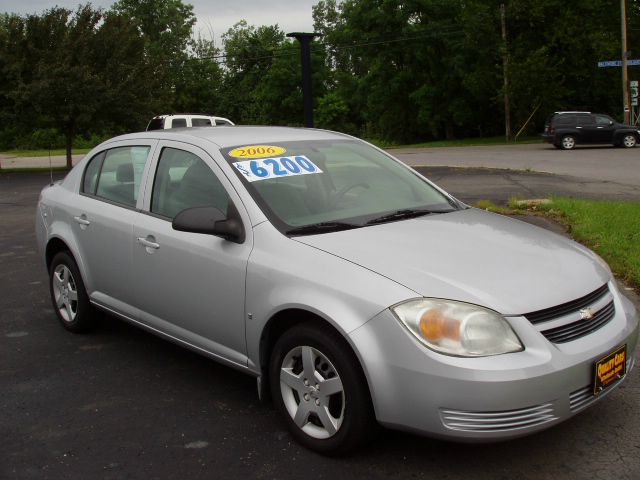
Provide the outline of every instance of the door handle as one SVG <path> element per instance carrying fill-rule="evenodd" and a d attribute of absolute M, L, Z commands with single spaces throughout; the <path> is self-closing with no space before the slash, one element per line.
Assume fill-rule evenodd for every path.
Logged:
<path fill-rule="evenodd" d="M 148 248 L 155 249 L 157 249 L 156 250 L 160 248 L 160 245 L 152 240 L 154 240 L 152 236 L 150 241 L 149 239 L 143 237 L 137 237 L 137 241 L 144 246 Z"/>
<path fill-rule="evenodd" d="M 73 217 L 76 222 L 80 225 L 80 230 L 84 230 L 89 226 L 91 222 L 87 219 L 85 214 L 81 214 L 80 216 L 75 216 Z"/>
<path fill-rule="evenodd" d="M 578 129 L 582 129 L 584 127 L 579 126 L 575 127 Z"/>

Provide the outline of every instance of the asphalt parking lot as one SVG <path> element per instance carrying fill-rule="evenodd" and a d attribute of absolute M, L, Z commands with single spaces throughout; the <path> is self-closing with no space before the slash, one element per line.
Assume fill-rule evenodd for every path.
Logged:
<path fill-rule="evenodd" d="M 363 450 L 345 459 L 328 459 L 297 446 L 279 423 L 271 406 L 257 402 L 255 380 L 107 316 L 96 333 L 73 336 L 59 326 L 49 302 L 46 273 L 37 254 L 33 229 L 33 217 L 39 189 L 48 182 L 48 174 L 0 174 L 0 281 L 3 286 L 0 307 L 0 479 L 247 478 L 284 479 L 314 478 L 385 479 L 391 478 L 563 480 L 594 479 L 638 480 L 640 473 L 640 377 L 636 368 L 622 385 L 596 405 L 568 421 L 542 433 L 514 441 L 485 445 L 455 444 L 384 430 Z M 533 196 L 576 189 L 575 180 L 530 172 L 513 173 L 431 168 L 424 173 L 465 201 L 483 198 L 501 201 L 514 195 Z M 592 196 L 618 198 L 618 192 L 589 181 Z M 629 199 L 640 199 L 632 187 L 627 193 Z"/>

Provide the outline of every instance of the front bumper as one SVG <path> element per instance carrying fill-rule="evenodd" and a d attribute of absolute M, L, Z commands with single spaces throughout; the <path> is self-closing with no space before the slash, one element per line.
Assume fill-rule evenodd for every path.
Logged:
<path fill-rule="evenodd" d="M 367 376 L 378 422 L 386 426 L 438 437 L 470 441 L 487 441 L 518 437 L 541 430 L 567 419 L 610 393 L 616 386 L 610 387 L 598 396 L 593 396 L 594 363 L 621 345 L 627 345 L 627 377 L 632 370 L 638 338 L 638 317 L 632 304 L 616 292 L 614 298 L 616 313 L 614 319 L 592 334 L 565 344 L 552 344 L 523 317 L 509 317 L 509 321 L 525 346 L 523 352 L 479 358 L 464 358 L 441 355 L 426 348 L 413 337 L 388 310 L 383 312 L 349 335 Z"/>

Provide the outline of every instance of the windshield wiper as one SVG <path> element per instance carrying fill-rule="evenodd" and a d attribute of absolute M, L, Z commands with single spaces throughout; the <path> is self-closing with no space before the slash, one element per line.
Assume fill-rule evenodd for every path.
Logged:
<path fill-rule="evenodd" d="M 306 235 L 320 233 L 326 233 L 357 228 L 363 227 L 362 225 L 333 221 L 323 222 L 303 226 L 290 229 L 285 232 L 288 235 Z"/>
<path fill-rule="evenodd" d="M 383 215 L 379 217 L 374 218 L 366 222 L 367 225 L 382 223 L 398 220 L 418 217 L 427 215 L 431 214 L 444 213 L 454 211 L 450 209 L 444 210 L 416 209 L 402 209 L 395 212 Z"/>

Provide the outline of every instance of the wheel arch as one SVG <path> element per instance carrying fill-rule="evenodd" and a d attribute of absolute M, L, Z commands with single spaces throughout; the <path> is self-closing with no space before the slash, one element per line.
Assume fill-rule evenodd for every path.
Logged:
<path fill-rule="evenodd" d="M 45 250 L 45 260 L 47 269 L 49 269 L 52 261 L 55 255 L 63 251 L 69 252 L 77 263 L 76 257 L 71 250 L 67 243 L 58 237 L 53 237 L 47 242 Z"/>
<path fill-rule="evenodd" d="M 362 359 L 347 335 L 335 326 L 334 323 L 318 314 L 302 308 L 288 308 L 277 312 L 267 321 L 262 331 L 259 344 L 260 378 L 258 386 L 260 399 L 264 399 L 269 398 L 270 394 L 269 383 L 269 362 L 276 342 L 286 331 L 296 325 L 304 323 L 312 323 L 322 328 L 334 331 L 339 335 L 349 349 L 357 362 L 357 366 L 366 382 L 370 400 L 373 402 L 369 380 L 366 371 L 362 364 Z"/>

